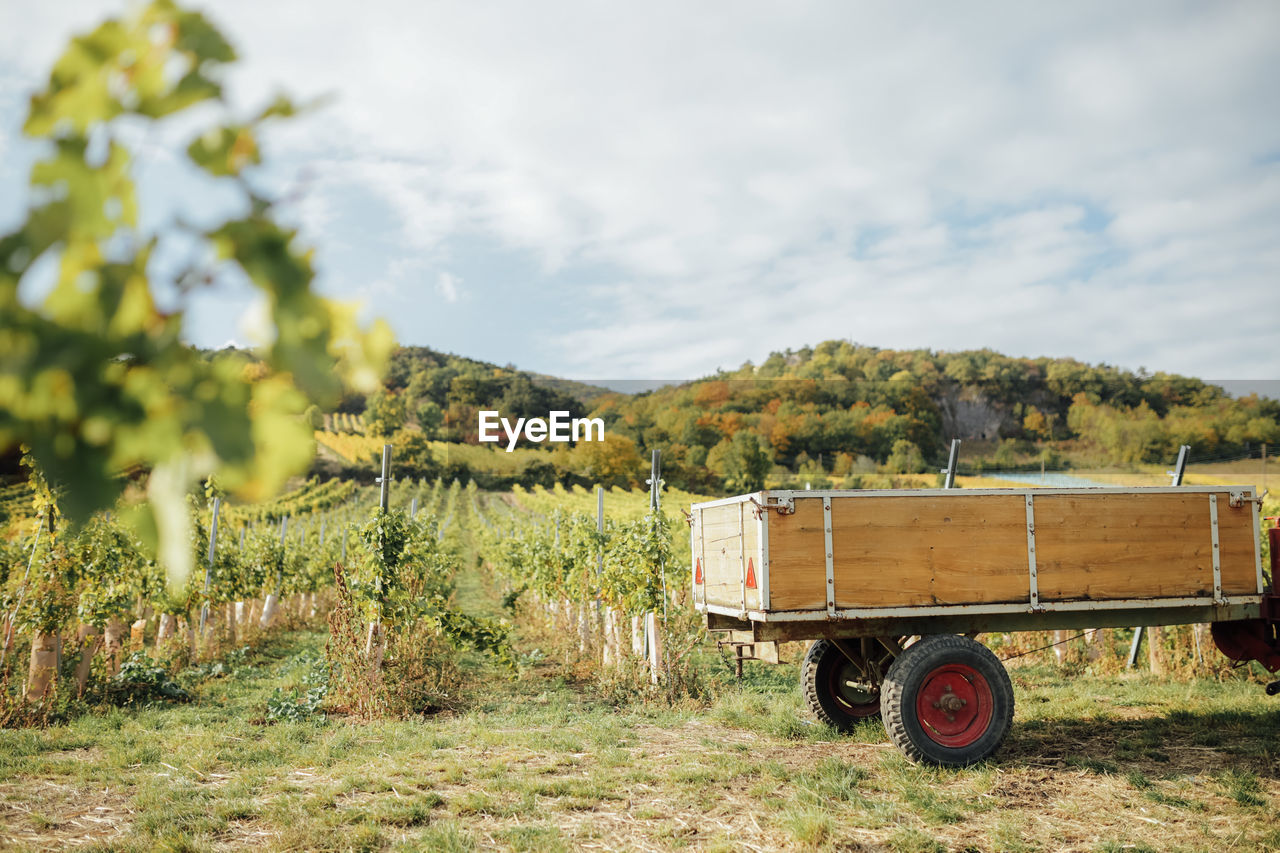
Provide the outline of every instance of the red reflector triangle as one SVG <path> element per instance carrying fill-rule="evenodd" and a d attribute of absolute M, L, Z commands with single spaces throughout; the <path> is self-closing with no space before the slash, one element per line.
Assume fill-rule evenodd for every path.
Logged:
<path fill-rule="evenodd" d="M 695 584 L 704 584 L 703 571 L 700 558 L 696 560 L 694 580 Z"/>
<path fill-rule="evenodd" d="M 757 589 L 756 573 L 755 575 L 753 558 L 749 558 L 748 562 L 746 578 L 746 588 L 751 589 Z"/>

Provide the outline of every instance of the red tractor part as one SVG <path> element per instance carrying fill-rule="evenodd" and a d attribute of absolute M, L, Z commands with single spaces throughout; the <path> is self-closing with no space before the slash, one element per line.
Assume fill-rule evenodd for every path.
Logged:
<path fill-rule="evenodd" d="M 1270 673 L 1280 671 L 1280 596 L 1264 593 L 1262 603 L 1262 613 L 1259 619 L 1216 622 L 1211 625 L 1211 634 L 1219 650 L 1230 659 L 1238 662 L 1259 661 Z M 1266 692 L 1270 695 L 1280 694 L 1280 680 L 1267 685 Z"/>

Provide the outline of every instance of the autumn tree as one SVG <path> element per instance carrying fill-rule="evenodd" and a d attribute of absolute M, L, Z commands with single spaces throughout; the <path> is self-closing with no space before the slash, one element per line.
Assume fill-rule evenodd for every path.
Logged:
<path fill-rule="evenodd" d="M 894 443 L 892 450 L 885 464 L 885 469 L 890 473 L 923 473 L 926 467 L 921 450 L 913 443 L 905 439 L 900 439 Z"/>
<path fill-rule="evenodd" d="M 724 458 L 724 476 L 726 488 L 731 492 L 736 493 L 754 492 L 764 488 L 765 480 L 772 463 L 759 438 L 753 431 L 741 430 L 734 435 L 731 442 L 730 451 Z"/>
<path fill-rule="evenodd" d="M 367 433 L 377 437 L 387 437 L 404 427 L 407 420 L 407 406 L 403 395 L 380 389 L 369 397 L 363 417 Z"/>
<path fill-rule="evenodd" d="M 644 464 L 634 441 L 625 436 L 606 432 L 603 441 L 584 441 L 577 444 L 572 453 L 576 470 L 583 476 L 601 485 L 608 486 L 616 485 L 626 488 L 638 485 Z"/>
<path fill-rule="evenodd" d="M 415 414 L 418 425 L 426 437 L 434 438 L 444 421 L 444 412 L 438 404 L 428 398 L 420 402 L 416 408 Z"/>

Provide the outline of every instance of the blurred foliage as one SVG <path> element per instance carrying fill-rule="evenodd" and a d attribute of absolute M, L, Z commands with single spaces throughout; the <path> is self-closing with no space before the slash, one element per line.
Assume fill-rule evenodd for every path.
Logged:
<path fill-rule="evenodd" d="M 254 188 L 251 177 L 262 160 L 261 138 L 264 122 L 292 117 L 298 109 L 283 96 L 247 119 L 228 117 L 197 132 L 185 152 L 198 181 L 230 188 L 239 198 L 236 215 L 206 229 L 173 219 L 144 230 L 133 175 L 135 159 L 126 140 L 139 138 L 141 130 L 203 103 L 199 116 L 229 113 L 219 80 L 236 53 L 210 21 L 167 0 L 157 0 L 125 18 L 109 20 L 74 40 L 57 61 L 45 87 L 31 98 L 24 132 L 45 143 L 45 156 L 30 170 L 31 203 L 23 223 L 0 239 L 0 451 L 25 443 L 73 522 L 113 505 L 131 481 L 119 473 L 149 470 L 148 498 L 133 518 L 147 543 L 156 544 L 171 581 L 180 586 L 192 567 L 188 513 L 183 495 L 194 482 L 217 469 L 225 487 L 242 497 L 264 499 L 311 460 L 311 426 L 302 415 L 311 403 L 331 409 L 349 386 L 372 391 L 393 345 L 385 324 L 360 328 L 353 309 L 316 296 L 311 252 L 298 244 L 297 233 L 276 221 L 273 202 Z M 239 353 L 206 356 L 183 343 L 184 303 L 191 292 L 247 277 L 268 306 L 274 334 L 255 360 Z M 155 259 L 168 251 L 196 259 L 171 280 L 156 281 Z M 177 289 L 179 309 L 161 309 L 156 286 Z"/>

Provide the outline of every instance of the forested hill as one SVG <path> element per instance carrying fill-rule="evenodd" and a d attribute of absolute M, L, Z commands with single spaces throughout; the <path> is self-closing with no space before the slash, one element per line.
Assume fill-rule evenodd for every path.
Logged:
<path fill-rule="evenodd" d="M 403 399 L 410 420 L 426 405 L 439 408 L 440 438 L 462 442 L 475 435 L 476 411 L 482 408 L 496 409 L 511 417 L 545 417 L 551 410 L 568 410 L 576 416 L 585 414 L 591 401 L 611 393 L 608 389 L 566 379 L 520 370 L 511 365 L 502 366 L 457 355 L 442 353 L 423 346 L 399 347 L 393 354 L 383 383 L 389 393 Z M 339 410 L 357 414 L 364 412 L 367 402 L 363 397 L 353 396 L 344 401 Z"/>
<path fill-rule="evenodd" d="M 611 437 L 607 455 L 598 448 L 554 452 L 530 462 L 530 477 L 635 483 L 652 448 L 664 451 L 664 476 L 674 485 L 707 492 L 805 481 L 854 485 L 862 474 L 920 472 L 941 464 L 950 438 L 965 439 L 965 464 L 970 467 L 1051 466 L 1170 462 L 1184 443 L 1200 458 L 1255 454 L 1263 443 L 1280 444 L 1280 402 L 1259 397 L 1232 398 L 1218 387 L 1193 378 L 1082 363 L 1073 359 L 1013 358 L 988 350 L 957 352 L 882 349 L 833 340 L 812 348 L 772 353 L 763 362 L 634 396 L 415 347 L 398 350 L 386 378 L 386 392 L 368 400 L 349 398 L 343 410 L 364 416 L 375 432 L 391 433 L 406 421 L 436 440 L 476 444 L 477 411 L 495 408 L 508 417 L 543 417 L 555 409 L 604 417 Z"/>
<path fill-rule="evenodd" d="M 725 475 L 737 467 L 733 437 L 743 430 L 756 438 L 773 465 L 795 472 L 844 476 L 854 469 L 876 466 L 905 471 L 944 459 L 945 445 L 953 437 L 977 443 L 971 452 L 986 453 L 988 462 L 1003 467 L 1028 463 L 1048 451 L 1053 465 L 1066 456 L 1101 464 L 1169 461 L 1185 443 L 1199 456 L 1241 455 L 1257 451 L 1261 442 L 1280 442 L 1280 402 L 1252 397 L 1233 399 L 1220 388 L 1194 378 L 1087 364 L 1072 359 L 1012 358 L 989 350 L 950 352 L 889 350 L 830 340 L 812 348 L 773 353 L 764 361 L 683 385 L 632 397 L 612 396 L 596 404 L 615 431 L 635 439 L 642 447 L 663 446 L 672 462 Z"/>

